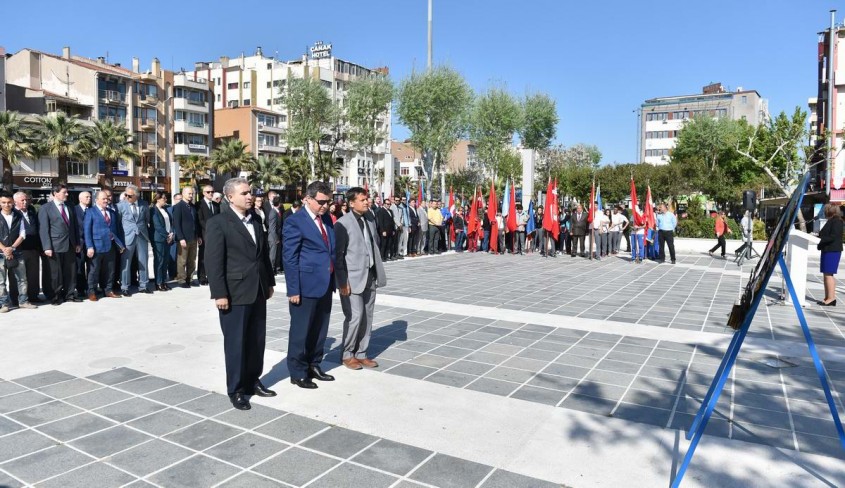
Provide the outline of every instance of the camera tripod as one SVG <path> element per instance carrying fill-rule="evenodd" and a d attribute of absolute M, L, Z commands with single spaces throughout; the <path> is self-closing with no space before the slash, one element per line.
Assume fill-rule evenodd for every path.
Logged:
<path fill-rule="evenodd" d="M 760 254 L 752 247 L 753 241 L 753 237 L 751 233 L 748 233 L 746 237 L 743 245 L 737 251 L 737 256 L 734 262 L 739 266 L 741 266 L 745 260 L 748 260 L 760 257 Z"/>

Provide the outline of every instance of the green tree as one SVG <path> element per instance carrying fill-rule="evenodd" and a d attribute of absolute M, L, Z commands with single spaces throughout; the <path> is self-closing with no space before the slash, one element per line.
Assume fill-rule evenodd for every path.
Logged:
<path fill-rule="evenodd" d="M 115 166 L 120 159 L 128 160 L 130 164 L 134 164 L 134 159 L 140 157 L 134 147 L 131 134 L 125 125 L 118 125 L 109 120 L 96 120 L 93 127 L 88 130 L 86 136 L 87 142 L 90 146 L 90 153 L 104 161 L 104 175 L 101 181 L 103 187 L 114 188 L 114 178 L 113 173 Z"/>
<path fill-rule="evenodd" d="M 331 178 L 335 178 L 341 175 L 344 167 L 343 159 L 335 158 L 330 153 L 325 153 L 320 155 L 316 162 L 314 177 L 323 181 L 329 182 Z"/>
<path fill-rule="evenodd" d="M 375 74 L 350 81 L 345 100 L 346 114 L 350 130 L 349 139 L 356 148 L 364 152 L 364 160 L 367 156 L 367 152 L 375 152 L 375 146 L 383 142 L 387 136 L 386 127 L 386 118 L 390 117 L 389 107 L 394 95 L 394 87 L 390 79 L 382 75 Z M 371 184 L 375 181 L 374 175 L 375 165 L 371 165 L 371 172 L 368 178 Z"/>
<path fill-rule="evenodd" d="M 308 159 L 303 155 L 284 155 L 279 159 L 280 177 L 283 184 L 298 186 L 303 193 L 308 183 L 310 172 Z"/>
<path fill-rule="evenodd" d="M 411 190 L 414 186 L 414 182 L 412 181 L 410 176 L 398 176 L 394 181 L 393 196 L 400 196 L 405 194 L 406 189 Z"/>
<path fill-rule="evenodd" d="M 284 182 L 283 168 L 279 161 L 274 158 L 269 157 L 265 155 L 261 155 L 256 158 L 254 166 L 248 177 L 250 184 L 255 188 L 259 188 L 265 192 L 269 191 L 271 187 L 283 184 Z"/>
<path fill-rule="evenodd" d="M 460 169 L 448 175 L 447 182 L 449 186 L 453 187 L 456 192 L 463 195 L 470 195 L 474 194 L 475 190 L 484 186 L 485 180 L 484 174 L 478 166 L 469 166 Z"/>
<path fill-rule="evenodd" d="M 311 177 L 316 179 L 316 169 L 317 161 L 321 153 L 321 141 L 331 142 L 331 128 L 337 126 L 337 122 L 341 117 L 338 106 L 333 103 L 327 90 L 322 85 L 322 81 L 309 77 L 304 78 L 295 78 L 288 81 L 287 87 L 282 90 L 285 105 L 290 115 L 288 128 L 285 133 L 288 145 L 293 148 L 302 148 L 311 166 Z"/>
<path fill-rule="evenodd" d="M 570 147 L 559 145 L 553 146 L 540 150 L 540 158 L 535 171 L 535 189 L 545 189 L 549 178 L 558 180 L 559 191 L 561 195 L 575 198 L 582 202 L 589 198 L 592 179 L 603 156 L 600 151 L 595 145 L 577 144 Z"/>
<path fill-rule="evenodd" d="M 4 191 L 11 192 L 13 181 L 13 167 L 19 163 L 19 157 L 25 157 L 31 155 L 33 147 L 30 141 L 32 134 L 30 129 L 24 125 L 23 120 L 17 112 L 5 111 L 0 113 L 0 163 L 2 163 L 2 187 Z"/>
<path fill-rule="evenodd" d="M 551 146 L 551 141 L 555 138 L 557 125 L 559 118 L 557 114 L 555 101 L 545 94 L 539 93 L 525 96 L 521 103 L 522 109 L 522 125 L 519 130 L 522 146 L 532 150 L 532 158 L 535 152 L 545 151 Z M 548 170 L 544 176 L 549 177 Z M 535 166 L 535 174 L 537 173 Z"/>
<path fill-rule="evenodd" d="M 411 134 L 410 143 L 423 155 L 425 179 L 429 199 L 436 185 L 432 184 L 434 173 L 442 171 L 446 158 L 457 142 L 466 132 L 468 114 L 473 96 L 471 88 L 460 74 L 451 68 L 440 66 L 422 73 L 414 72 L 400 83 L 398 91 L 396 112 L 400 122 L 408 128 Z"/>
<path fill-rule="evenodd" d="M 177 158 L 179 165 L 181 174 L 191 179 L 191 185 L 197 187 L 200 181 L 208 178 L 208 174 L 212 167 L 211 161 L 207 157 L 198 155 L 185 156 Z"/>
<path fill-rule="evenodd" d="M 502 181 L 516 175 L 508 171 L 514 170 L 512 145 L 514 135 L 522 126 L 523 122 L 521 105 L 511 95 L 501 88 L 491 88 L 484 94 L 476 98 L 470 116 L 469 134 L 476 147 L 476 157 L 487 171 Z"/>
<path fill-rule="evenodd" d="M 229 174 L 237 176 L 242 171 L 252 171 L 255 163 L 255 157 L 247 150 L 247 146 L 239 139 L 232 138 L 224 141 L 215 148 L 211 155 L 211 166 L 215 169 L 218 174 Z"/>
<path fill-rule="evenodd" d="M 55 114 L 39 117 L 35 135 L 36 149 L 39 153 L 58 159 L 58 170 L 57 183 L 67 183 L 68 171 L 68 162 L 74 158 L 85 158 L 89 156 L 85 138 L 87 131 L 76 116 L 70 117 L 62 112 L 56 112 Z"/>

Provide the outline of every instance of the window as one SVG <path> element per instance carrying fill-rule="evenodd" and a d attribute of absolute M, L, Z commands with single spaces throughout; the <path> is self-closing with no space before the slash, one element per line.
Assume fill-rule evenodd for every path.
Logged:
<path fill-rule="evenodd" d="M 217 79 L 216 77 L 216 86 L 221 86 L 222 80 L 219 76 Z"/>
<path fill-rule="evenodd" d="M 222 100 L 221 95 L 222 94 L 218 94 L 217 93 L 216 98 L 217 96 L 216 101 L 219 102 Z"/>
<path fill-rule="evenodd" d="M 79 176 L 85 175 L 89 174 L 88 167 L 89 167 L 87 162 L 71 161 L 67 161 L 67 169 L 68 175 Z"/>
<path fill-rule="evenodd" d="M 275 127 L 277 126 L 277 120 L 275 116 L 262 113 L 259 113 L 257 116 L 258 124 L 266 126 Z"/>
<path fill-rule="evenodd" d="M 258 136 L 258 142 L 259 146 L 267 146 L 278 147 L 278 136 L 273 134 L 269 134 L 259 133 Z"/>
<path fill-rule="evenodd" d="M 243 106 L 250 106 L 251 102 L 251 100 L 249 99 L 244 99 L 243 102 Z"/>
<path fill-rule="evenodd" d="M 330 89 L 332 88 L 332 84 L 331 81 L 325 80 L 321 80 L 321 83 L 324 88 Z"/>
<path fill-rule="evenodd" d="M 199 145 L 205 146 L 206 142 L 206 136 L 202 135 L 178 132 L 174 134 L 174 140 L 176 144 L 180 144 Z"/>
<path fill-rule="evenodd" d="M 405 167 L 401 167 L 400 170 L 400 175 L 403 176 L 408 176 L 410 175 L 410 171 L 409 168 Z"/>
<path fill-rule="evenodd" d="M 245 81 L 244 83 L 243 81 L 243 88 L 245 89 L 249 89 L 250 87 L 250 83 L 249 81 Z"/>
<path fill-rule="evenodd" d="M 266 85 L 267 88 L 271 88 L 271 83 L 269 80 Z"/>
<path fill-rule="evenodd" d="M 273 86 L 276 87 L 280 87 L 285 86 L 286 82 L 285 78 L 280 80 L 274 80 L 273 82 Z"/>
<path fill-rule="evenodd" d="M 228 83 L 227 88 L 230 89 L 238 89 L 238 83 L 236 82 L 232 83 Z"/>
<path fill-rule="evenodd" d="M 188 114 L 188 118 L 187 118 L 189 126 L 198 127 L 205 127 L 207 121 L 206 114 L 200 113 L 196 113 L 192 112 Z"/>
<path fill-rule="evenodd" d="M 268 63 L 267 62 L 266 69 L 270 70 L 268 69 L 272 69 L 272 63 Z"/>
<path fill-rule="evenodd" d="M 282 105 L 283 103 L 283 97 L 273 98 L 273 104 L 276 105 Z"/>
<path fill-rule="evenodd" d="M 743 104 L 747 104 L 747 96 L 745 95 L 744 94 L 741 98 L 741 103 Z"/>
<path fill-rule="evenodd" d="M 272 106 L 272 99 L 267 99 L 266 105 L 270 106 L 271 104 Z"/>
<path fill-rule="evenodd" d="M 236 100 L 231 100 L 227 102 L 227 107 L 232 108 L 236 108 L 239 106 L 239 102 Z"/>

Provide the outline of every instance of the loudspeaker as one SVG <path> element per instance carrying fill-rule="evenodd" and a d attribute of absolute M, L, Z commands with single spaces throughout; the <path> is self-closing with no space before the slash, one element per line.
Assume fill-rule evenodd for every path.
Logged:
<path fill-rule="evenodd" d="M 756 208 L 756 195 L 755 191 L 751 190 L 747 190 L 743 192 L 743 209 L 749 211 L 754 212 Z"/>

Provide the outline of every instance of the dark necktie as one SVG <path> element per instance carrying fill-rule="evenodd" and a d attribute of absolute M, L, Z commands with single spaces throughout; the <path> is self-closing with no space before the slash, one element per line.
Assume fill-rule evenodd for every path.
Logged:
<path fill-rule="evenodd" d="M 69 225 L 69 220 L 67 214 L 65 210 L 65 206 L 64 204 L 60 204 L 61 217 L 66 225 Z"/>
<path fill-rule="evenodd" d="M 328 238 L 327 233 L 323 225 L 321 217 L 317 216 L 315 219 L 317 222 L 321 232 L 322 238 L 325 244 L 330 251 L 329 239 Z M 333 273 L 334 269 L 332 261 L 330 264 L 330 273 Z"/>

